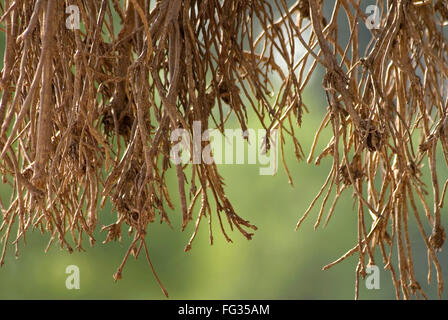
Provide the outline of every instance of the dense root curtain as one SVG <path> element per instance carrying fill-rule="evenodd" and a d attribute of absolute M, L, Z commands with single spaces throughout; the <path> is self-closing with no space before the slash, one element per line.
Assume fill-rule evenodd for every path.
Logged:
<path fill-rule="evenodd" d="M 38 0 L 31 4 L 24 0 L 1 1 L 1 20 L 6 38 L 3 70 L 0 84 L 2 92 L 0 107 L 0 168 L 4 183 L 11 185 L 12 198 L 2 203 L 1 237 L 3 248 L 0 261 L 3 265 L 6 249 L 26 240 L 26 231 L 36 227 L 51 234 L 50 244 L 55 241 L 70 251 L 81 250 L 84 237 L 95 243 L 94 231 L 99 223 L 98 210 L 110 199 L 116 213 L 116 222 L 101 228 L 107 232 L 104 243 L 121 238 L 122 228 L 126 224 L 133 239 L 114 278 L 119 280 L 129 254 L 139 256 L 142 249 L 152 269 L 147 243 L 150 223 L 158 219 L 171 225 L 169 210 L 175 207 L 169 195 L 178 191 L 182 230 L 195 217 L 195 230 L 185 250 L 190 250 L 198 228 L 207 218 L 211 244 L 213 240 L 212 226 L 217 226 L 227 241 L 231 241 L 229 230 L 236 229 L 248 239 L 252 237 L 255 226 L 238 215 L 226 195 L 223 180 L 213 163 L 175 164 L 170 160 L 172 131 L 182 128 L 193 134 L 193 123 L 198 120 L 203 130 L 216 127 L 223 132 L 230 115 L 237 119 L 243 131 L 247 129 L 248 115 L 253 113 L 267 133 L 279 130 L 280 144 L 292 142 L 298 161 L 304 156 L 296 135 L 305 107 L 301 94 L 319 64 L 324 67 L 323 85 L 328 103 L 327 112 L 316 135 L 308 160 L 313 162 L 317 141 L 323 129 L 329 126 L 334 134 L 328 145 L 316 159 L 316 165 L 325 157 L 333 157 L 333 165 L 323 187 L 296 227 L 306 218 L 319 199 L 324 197 L 315 227 L 320 225 L 328 201 L 333 196 L 324 224 L 329 221 L 343 192 L 350 190 L 355 197 L 358 217 L 358 239 L 355 246 L 327 268 L 353 254 L 358 253 L 357 279 L 366 274 L 366 266 L 375 263 L 374 252 L 379 250 L 395 284 L 397 297 L 425 296 L 414 273 L 408 217 L 414 215 L 427 249 L 430 281 L 431 265 L 435 266 L 440 295 L 443 285 L 437 254 L 446 239 L 441 214 L 447 183 L 440 180 L 436 170 L 448 160 L 447 123 L 447 40 L 441 31 L 448 18 L 448 9 L 444 1 L 378 1 L 380 12 L 376 26 L 370 30 L 372 39 L 367 48 L 361 48 L 360 31 L 369 17 L 357 1 L 263 1 L 127 0 L 124 6 L 117 0 L 74 1 Z M 338 37 L 338 18 L 347 20 L 350 31 L 348 43 L 342 44 Z M 428 163 L 433 199 L 429 200 L 421 176 L 423 163 Z M 167 190 L 167 170 L 175 172 L 178 181 L 177 190 Z M 291 181 L 281 145 L 282 163 Z M 437 158 L 437 145 L 442 147 L 442 156 Z M 77 16 L 78 12 L 81 29 L 76 28 Z M 399 260 L 391 261 L 395 250 Z"/>

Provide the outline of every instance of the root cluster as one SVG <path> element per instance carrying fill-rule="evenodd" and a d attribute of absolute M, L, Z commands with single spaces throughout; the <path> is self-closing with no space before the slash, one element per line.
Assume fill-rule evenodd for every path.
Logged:
<path fill-rule="evenodd" d="M 230 117 L 235 117 L 244 132 L 247 128 L 248 115 L 253 114 L 268 134 L 279 129 L 280 144 L 292 143 L 298 161 L 304 156 L 296 134 L 306 108 L 301 95 L 319 64 L 326 70 L 322 83 L 328 103 L 326 114 L 316 134 L 308 159 L 309 164 L 315 159 L 317 141 L 325 127 L 331 127 L 333 136 L 316 160 L 316 165 L 325 157 L 333 158 L 333 165 L 322 188 L 298 223 L 297 229 L 319 199 L 323 197 L 315 228 L 319 226 L 326 211 L 325 225 L 331 219 L 341 193 L 351 190 L 357 206 L 358 238 L 355 246 L 326 269 L 356 253 L 359 257 L 356 289 L 368 265 L 375 263 L 374 254 L 378 249 L 395 285 L 397 298 L 426 297 L 415 276 L 408 223 L 410 214 L 414 216 L 427 250 L 430 282 L 432 264 L 435 268 L 440 296 L 444 285 L 437 253 L 443 246 L 446 237 L 441 217 L 448 182 L 439 181 L 437 170 L 448 163 L 447 39 L 443 29 L 448 19 L 448 8 L 445 1 L 408 0 L 378 1 L 380 12 L 377 28 L 370 29 L 372 39 L 365 49 L 361 44 L 361 30 L 369 16 L 356 0 L 323 1 L 300 0 L 292 4 L 284 0 L 172 0 L 131 0 L 125 1 L 109 0 L 5 0 L 0 3 L 2 30 L 6 36 L 3 68 L 0 81 L 0 173 L 13 192 L 11 199 L 1 205 L 0 233 L 2 244 L 0 265 L 4 263 L 6 249 L 26 240 L 27 231 L 36 228 L 51 234 L 50 244 L 56 242 L 69 251 L 83 250 L 83 238 L 95 242 L 94 231 L 100 223 L 97 210 L 110 200 L 116 213 L 116 222 L 101 228 L 106 232 L 104 243 L 121 238 L 123 227 L 127 227 L 133 239 L 114 277 L 119 280 L 129 254 L 137 256 L 143 251 L 152 269 L 146 241 L 149 236 L 148 225 L 157 220 L 171 225 L 169 211 L 175 209 L 169 193 L 179 192 L 182 231 L 195 216 L 196 227 L 185 250 L 190 250 L 201 222 L 207 218 L 211 244 L 213 240 L 212 226 L 217 225 L 227 241 L 231 241 L 229 230 L 236 230 L 250 240 L 256 227 L 238 215 L 226 195 L 223 180 L 214 164 L 175 165 L 170 161 L 171 133 L 179 127 L 193 133 L 193 122 L 199 120 L 203 129 L 216 128 L 223 132 Z M 78 8 L 81 28 L 68 29 L 66 9 L 70 6 Z M 340 18 L 348 22 L 350 37 L 344 45 L 338 36 Z M 167 190 L 167 170 L 176 171 L 178 190 Z M 431 191 L 422 181 L 422 165 L 429 165 Z M 292 181 L 281 146 L 281 158 L 285 170 Z M 391 261 L 395 250 L 399 261 Z"/>

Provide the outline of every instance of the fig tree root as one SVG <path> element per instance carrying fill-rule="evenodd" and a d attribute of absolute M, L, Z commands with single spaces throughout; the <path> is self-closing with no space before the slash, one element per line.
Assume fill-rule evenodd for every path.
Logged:
<path fill-rule="evenodd" d="M 0 81 L 0 173 L 13 194 L 9 200 L 0 199 L 1 210 L 0 231 L 2 247 L 0 265 L 4 263 L 6 251 L 24 241 L 30 228 L 51 234 L 49 246 L 55 242 L 69 251 L 82 250 L 87 238 L 93 246 L 98 223 L 105 234 L 103 243 L 121 239 L 123 226 L 127 228 L 133 240 L 113 278 L 120 279 L 129 255 L 139 256 L 143 250 L 153 272 L 147 242 L 151 234 L 150 224 L 158 220 L 171 226 L 173 203 L 171 193 L 179 192 L 179 214 L 183 231 L 194 218 L 196 225 L 185 252 L 192 248 L 199 226 L 208 219 L 211 244 L 213 242 L 212 225 L 217 225 L 228 242 L 234 229 L 250 240 L 257 227 L 238 214 L 226 195 L 224 182 L 214 163 L 175 164 L 170 160 L 171 134 L 178 128 L 193 134 L 193 122 L 199 121 L 203 130 L 215 127 L 224 133 L 229 117 L 236 118 L 243 132 L 247 130 L 249 115 L 254 115 L 268 135 L 279 130 L 281 160 L 291 185 L 293 180 L 286 164 L 283 144 L 293 144 L 297 161 L 305 158 L 298 138 L 306 106 L 301 96 L 313 74 L 319 78 L 318 65 L 324 69 L 322 84 L 328 105 L 322 122 L 316 133 L 307 161 L 318 164 L 326 157 L 332 158 L 333 164 L 325 183 L 297 225 L 297 229 L 322 198 L 315 226 L 326 225 L 337 211 L 337 203 L 342 193 L 351 191 L 355 200 L 358 227 L 356 244 L 340 258 L 323 269 L 327 269 L 353 255 L 358 255 L 356 294 L 358 299 L 359 278 L 365 276 L 367 267 L 376 263 L 374 255 L 378 250 L 395 286 L 397 298 L 427 298 L 415 275 L 409 224 L 417 223 L 428 258 L 428 282 L 432 279 L 431 269 L 435 267 L 439 298 L 444 287 L 438 255 L 446 239 L 442 210 L 448 182 L 441 180 L 440 172 L 448 164 L 448 56 L 446 32 L 448 6 L 445 1 L 410 0 L 378 1 L 373 14 L 354 0 L 319 1 L 253 0 L 158 0 L 83 0 L 5 0 L 0 2 L 2 31 L 5 35 L 4 63 Z M 104 226 L 98 213 L 108 200 L 112 203 L 116 217 L 116 223 Z M 317 143 L 326 127 L 334 133 L 326 148 L 317 156 Z M 167 173 L 171 169 L 179 181 L 175 190 L 168 190 Z M 341 39 L 341 18 L 346 21 L 350 32 L 347 41 Z M 165 295 L 166 290 L 155 275 Z"/>

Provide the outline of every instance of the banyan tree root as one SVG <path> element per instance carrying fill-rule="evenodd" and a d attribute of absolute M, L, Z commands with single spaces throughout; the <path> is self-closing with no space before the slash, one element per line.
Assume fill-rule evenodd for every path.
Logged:
<path fill-rule="evenodd" d="M 426 297 L 415 275 L 408 221 L 410 215 L 414 215 L 427 249 L 428 261 L 428 283 L 432 279 L 431 269 L 434 264 L 438 285 L 438 294 L 440 299 L 443 289 L 442 270 L 436 253 L 442 249 L 446 236 L 441 219 L 441 211 L 448 181 L 441 185 L 437 173 L 437 146 L 440 142 L 444 161 L 448 164 L 447 123 L 448 102 L 447 98 L 448 72 L 447 39 L 442 30 L 447 21 L 447 3 L 440 1 L 377 1 L 381 12 L 387 12 L 381 18 L 377 29 L 372 29 L 373 36 L 364 57 L 359 56 L 359 35 L 358 22 L 365 19 L 362 9 L 351 1 L 335 1 L 330 22 L 323 24 L 320 8 L 314 1 L 299 1 L 309 5 L 309 15 L 314 31 L 310 47 L 316 42 L 320 48 L 318 58 L 326 70 L 323 83 L 328 103 L 328 110 L 320 128 L 331 125 L 333 136 L 328 145 L 316 160 L 316 165 L 326 156 L 333 156 L 333 165 L 324 185 L 296 226 L 299 227 L 319 199 L 324 196 L 315 227 L 320 225 L 327 202 L 331 194 L 335 194 L 324 223 L 328 223 L 333 214 L 337 202 L 344 190 L 351 189 L 357 205 L 358 221 L 358 240 L 356 245 L 336 261 L 324 267 L 324 271 L 354 254 L 358 253 L 355 297 L 358 298 L 359 278 L 365 277 L 367 266 L 375 264 L 374 253 L 379 248 L 386 269 L 390 271 L 395 288 L 397 298 Z M 343 10 L 350 25 L 350 39 L 345 48 L 337 43 L 337 13 Z M 433 200 L 433 210 L 426 197 L 426 187 L 422 180 L 422 168 L 426 159 L 431 177 Z M 312 162 L 316 143 L 321 133 L 319 128 L 307 162 Z M 391 255 L 397 251 L 398 265 L 394 266 Z M 425 233 L 428 225 L 433 229 L 431 234 Z"/>
<path fill-rule="evenodd" d="M 441 185 L 438 178 L 437 144 L 442 145 L 442 157 L 448 162 L 446 118 L 447 110 L 447 40 L 442 31 L 448 16 L 446 3 L 442 1 L 377 1 L 382 13 L 376 28 L 370 29 L 372 40 L 361 57 L 360 28 L 369 18 L 357 1 L 347 0 L 326 1 L 246 0 L 159 0 L 111 0 L 36 0 L 5 0 L 0 2 L 2 30 L 6 36 L 3 72 L 0 81 L 0 169 L 3 180 L 13 190 L 11 198 L 2 208 L 0 265 L 4 263 L 6 249 L 26 241 L 26 231 L 35 228 L 51 234 L 49 246 L 56 241 L 69 251 L 82 250 L 85 237 L 94 245 L 94 232 L 100 222 L 97 210 L 110 200 L 116 213 L 116 222 L 101 228 L 106 234 L 104 243 L 121 239 L 123 226 L 127 226 L 133 239 L 114 277 L 120 279 L 129 255 L 139 256 L 143 250 L 153 272 L 147 242 L 150 223 L 159 220 L 171 225 L 168 209 L 174 210 L 165 174 L 171 169 L 176 173 L 183 231 L 197 212 L 195 231 L 185 249 L 190 250 L 202 220 L 208 219 L 210 240 L 213 244 L 212 217 L 217 218 L 217 223 L 226 240 L 230 242 L 229 230 L 237 229 L 246 239 L 251 239 L 255 226 L 239 216 L 225 194 L 223 180 L 214 164 L 196 163 L 185 165 L 170 162 L 171 132 L 181 128 L 193 134 L 193 122 L 200 121 L 202 129 L 217 128 L 223 132 L 230 115 L 237 119 L 243 131 L 247 130 L 248 112 L 253 113 L 267 133 L 279 129 L 282 145 L 289 136 L 299 161 L 303 154 L 294 130 L 301 125 L 303 112 L 308 110 L 302 100 L 302 92 L 319 64 L 326 69 L 323 84 L 328 103 L 327 112 L 317 133 L 308 160 L 312 162 L 320 132 L 329 125 L 334 135 L 315 163 L 326 157 L 333 157 L 333 165 L 325 184 L 297 226 L 306 218 L 320 197 L 324 197 L 315 227 L 320 226 L 328 199 L 335 194 L 325 221 L 329 222 L 342 191 L 352 190 L 356 200 L 358 217 L 358 238 L 355 247 L 325 269 L 356 253 L 359 257 L 356 288 L 368 265 L 374 263 L 374 252 L 379 249 L 395 284 L 397 298 L 426 297 L 415 276 L 408 225 L 408 214 L 414 215 L 427 249 L 430 281 L 432 263 L 436 268 L 439 297 L 444 289 L 437 254 L 446 239 L 440 213 L 448 183 Z M 429 166 L 432 185 L 433 209 L 428 202 L 421 169 L 426 160 Z M 345 46 L 338 38 L 338 16 L 347 20 L 351 37 Z M 66 12 L 79 13 L 80 28 L 68 28 Z M 282 161 L 291 183 L 291 178 L 281 149 Z M 394 250 L 398 252 L 398 262 L 391 261 Z M 429 224 L 433 234 L 425 233 Z"/>

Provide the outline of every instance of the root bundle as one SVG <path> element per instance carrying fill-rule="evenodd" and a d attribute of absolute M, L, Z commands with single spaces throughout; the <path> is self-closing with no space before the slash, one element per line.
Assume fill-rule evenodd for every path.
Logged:
<path fill-rule="evenodd" d="M 352 191 L 357 205 L 358 235 L 355 246 L 326 269 L 354 254 L 358 254 L 357 279 L 366 275 L 366 266 L 375 263 L 374 254 L 378 249 L 395 285 L 397 298 L 426 297 L 415 276 L 408 223 L 410 214 L 414 216 L 427 250 L 430 281 L 431 265 L 435 266 L 439 296 L 444 288 L 438 256 L 446 237 L 442 221 L 442 209 L 448 182 L 439 181 L 438 169 L 448 163 L 447 40 L 443 30 L 448 18 L 445 1 L 377 1 L 380 14 L 375 28 L 370 29 L 371 40 L 365 49 L 362 45 L 361 30 L 370 18 L 358 1 L 346 0 L 327 1 L 245 0 L 173 0 L 110 0 L 35 0 L 5 0 L 0 3 L 2 30 L 5 35 L 4 64 L 0 81 L 0 173 L 13 192 L 7 204 L 2 203 L 0 266 L 4 262 L 6 249 L 26 240 L 26 231 L 36 228 L 51 235 L 50 243 L 57 242 L 69 251 L 83 250 L 83 238 L 95 243 L 94 231 L 100 223 L 97 210 L 110 200 L 116 213 L 116 222 L 102 227 L 106 242 L 121 239 L 123 226 L 127 226 L 133 239 L 114 277 L 117 281 L 130 254 L 140 256 L 142 249 L 152 269 L 147 245 L 148 225 L 158 220 L 171 225 L 169 211 L 175 209 L 170 193 L 179 192 L 182 230 L 196 217 L 195 230 L 185 250 L 190 250 L 201 222 L 208 218 L 210 240 L 213 244 L 213 218 L 227 241 L 231 241 L 229 230 L 235 230 L 250 240 L 257 227 L 237 214 L 226 195 L 223 180 L 214 164 L 174 164 L 170 161 L 171 133 L 179 127 L 193 133 L 193 122 L 199 120 L 203 129 L 216 128 L 223 132 L 230 117 L 236 118 L 242 130 L 246 132 L 249 115 L 255 115 L 265 132 L 280 131 L 280 143 L 292 143 L 298 161 L 304 157 L 297 132 L 307 108 L 302 99 L 302 93 L 319 65 L 325 69 L 322 83 L 328 104 L 326 114 L 316 134 L 308 159 L 309 163 L 331 156 L 333 165 L 322 188 L 298 223 L 297 229 L 322 196 L 323 200 L 315 227 L 321 224 L 328 200 L 333 198 L 324 223 L 329 223 L 342 192 Z M 324 127 L 330 127 L 333 135 L 326 148 L 315 158 L 317 142 Z M 350 34 L 347 44 L 340 42 L 340 18 L 348 23 Z M 168 190 L 166 174 L 169 169 L 175 171 L 178 182 L 177 190 Z M 422 181 L 422 165 L 428 163 L 431 185 L 430 192 Z M 284 149 L 280 148 L 285 171 L 292 182 L 284 156 Z M 396 262 L 391 259 L 396 250 L 398 258 Z M 427 198 L 428 192 L 433 196 L 430 204 Z"/>

